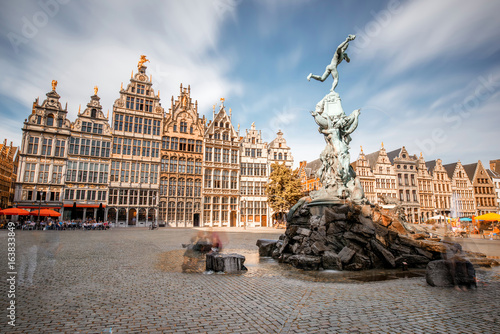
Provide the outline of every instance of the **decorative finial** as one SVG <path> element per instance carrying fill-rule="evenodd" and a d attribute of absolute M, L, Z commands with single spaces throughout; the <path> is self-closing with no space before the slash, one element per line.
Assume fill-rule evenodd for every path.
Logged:
<path fill-rule="evenodd" d="M 384 148 L 384 143 L 382 142 L 381 144 L 381 148 Z"/>
<path fill-rule="evenodd" d="M 223 106 L 225 99 L 226 98 L 220 98 L 220 99 L 222 106 Z"/>
<path fill-rule="evenodd" d="M 256 128 L 255 127 L 255 123 L 254 121 L 251 125 L 252 129 Z"/>
<path fill-rule="evenodd" d="M 149 61 L 146 57 L 145 55 L 142 55 L 141 54 L 140 59 L 138 63 L 138 69 L 139 69 L 144 66 L 145 61 L 146 62 L 150 62 Z"/>
<path fill-rule="evenodd" d="M 131 78 L 133 78 L 133 69 L 131 73 Z"/>
<path fill-rule="evenodd" d="M 108 108 L 107 115 L 108 120 L 109 118 L 109 110 Z"/>
<path fill-rule="evenodd" d="M 121 82 L 121 90 L 123 90 L 123 82 Z"/>
<path fill-rule="evenodd" d="M 361 153 L 363 153 L 363 149 L 361 145 L 360 144 Z"/>
<path fill-rule="evenodd" d="M 96 86 L 98 85 L 94 86 L 94 95 L 97 95 L 98 90 L 98 86 Z"/>
<path fill-rule="evenodd" d="M 213 108 L 214 113 L 215 111 L 216 103 L 215 105 L 214 103 Z"/>
<path fill-rule="evenodd" d="M 240 124 L 238 122 L 238 133 L 240 130 Z"/>
<path fill-rule="evenodd" d="M 81 105 L 80 103 L 78 111 L 78 115 L 80 115 L 81 109 Z"/>
<path fill-rule="evenodd" d="M 58 83 L 56 80 L 52 80 L 51 85 L 52 83 L 52 90 L 55 91 Z"/>
<path fill-rule="evenodd" d="M 152 82 L 152 74 L 150 74 L 150 82 Z"/>
<path fill-rule="evenodd" d="M 158 90 L 158 92 L 157 97 L 160 98 L 160 90 Z"/>
<path fill-rule="evenodd" d="M 422 159 L 423 155 L 422 152 L 420 152 L 420 156 Z"/>

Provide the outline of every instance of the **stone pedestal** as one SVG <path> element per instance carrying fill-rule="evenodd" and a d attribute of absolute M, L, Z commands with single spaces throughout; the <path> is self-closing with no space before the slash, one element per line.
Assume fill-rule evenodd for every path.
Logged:
<path fill-rule="evenodd" d="M 216 253 L 210 253 L 206 255 L 206 270 L 208 271 L 230 273 L 237 273 L 242 271 L 246 271 L 248 269 L 243 265 L 246 258 L 242 255 L 233 253 L 226 254 Z"/>

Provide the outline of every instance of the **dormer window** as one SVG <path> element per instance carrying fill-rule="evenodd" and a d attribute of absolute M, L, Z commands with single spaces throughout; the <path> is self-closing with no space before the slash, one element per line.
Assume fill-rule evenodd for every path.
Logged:
<path fill-rule="evenodd" d="M 51 115 L 50 114 L 47 118 L 47 120 L 46 125 L 49 126 L 53 126 L 54 124 L 54 117 Z"/>

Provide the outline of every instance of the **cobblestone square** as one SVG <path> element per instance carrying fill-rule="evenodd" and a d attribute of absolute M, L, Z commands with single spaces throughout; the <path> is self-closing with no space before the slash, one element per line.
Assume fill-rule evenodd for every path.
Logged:
<path fill-rule="evenodd" d="M 16 327 L 7 325 L 7 260 L 5 254 L 0 262 L 2 283 L 0 290 L 2 314 L 0 332 L 15 333 L 477 333 L 499 333 L 500 273 L 498 269 L 477 271 L 480 282 L 476 290 L 460 292 L 453 289 L 429 287 L 422 276 L 389 280 L 365 282 L 347 279 L 334 273 L 306 273 L 287 267 L 269 259 L 259 259 L 256 241 L 261 238 L 276 239 L 284 230 L 263 229 L 259 230 L 226 229 L 223 233 L 227 241 L 224 251 L 239 253 L 246 256 L 247 272 L 234 275 L 194 273 L 182 273 L 181 267 L 184 250 L 180 244 L 189 242 L 196 230 L 167 228 L 152 231 L 144 228 L 117 228 L 107 231 L 16 231 L 16 264 L 17 268 L 16 309 Z M 3 229 L 0 233 L 1 254 L 7 253 L 7 232 Z"/>

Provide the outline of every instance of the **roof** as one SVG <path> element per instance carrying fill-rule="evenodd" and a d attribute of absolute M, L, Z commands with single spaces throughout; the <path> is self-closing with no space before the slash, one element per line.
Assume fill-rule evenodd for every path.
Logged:
<path fill-rule="evenodd" d="M 433 175 L 433 172 L 436 165 L 436 160 L 430 160 L 432 161 L 427 161 L 425 164 L 429 173 L 429 174 Z"/>
<path fill-rule="evenodd" d="M 443 166 L 447 172 L 450 179 L 454 178 L 453 177 L 454 172 L 456 168 L 457 163 L 450 163 L 452 164 L 443 165 Z"/>
<path fill-rule="evenodd" d="M 488 174 L 491 178 L 496 178 L 500 179 L 500 174 L 495 172 L 496 171 L 489 170 L 491 169 L 486 169 L 486 170 Z"/>
<path fill-rule="evenodd" d="M 369 166 L 373 169 L 378 159 L 379 153 L 381 151 L 378 151 L 365 155 L 365 157 L 368 162 Z"/>
<path fill-rule="evenodd" d="M 402 148 L 400 148 L 389 152 L 387 152 L 387 155 L 392 165 L 394 163 L 394 159 L 400 155 L 401 149 Z"/>
<path fill-rule="evenodd" d="M 320 159 L 317 159 L 307 163 L 305 167 L 305 172 L 308 178 L 313 177 L 315 177 L 316 172 L 322 165 L 322 161 L 321 163 Z"/>
<path fill-rule="evenodd" d="M 478 163 L 473 163 L 471 164 L 463 165 L 463 167 L 471 182 L 473 182 L 474 175 L 477 167 Z"/>

